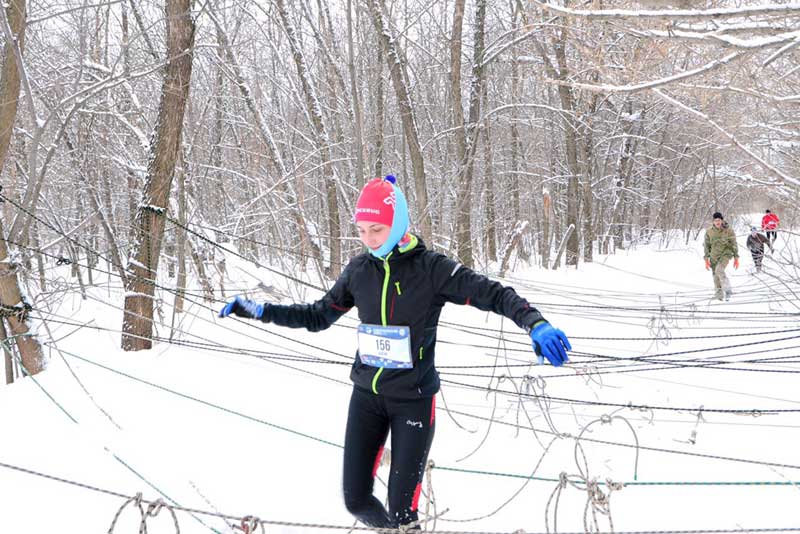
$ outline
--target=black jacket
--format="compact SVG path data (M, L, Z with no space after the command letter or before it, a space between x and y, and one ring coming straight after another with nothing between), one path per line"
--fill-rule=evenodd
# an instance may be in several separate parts
M267 304L262 320L284 326L319 331L327 328L353 307L357 307L360 321L367 324L406 325L410 327L410 341L414 367L410 369L382 369L362 364L357 354L351 370L351 380L359 387L390 397L415 398L432 396L439 390L440 382L434 364L438 320L444 303L451 302L501 314L528 330L537 322L543 320L542 315L511 288L489 279L438 253L426 249L424 242L413 236L411 241L403 250L396 247L385 261L366 253L360 254L350 261L332 288L319 300L310 304L283 305Z
M772 249L772 246L768 238L764 235L760 233L756 233L754 237L752 233L748 237L746 242L746 246L754 253L763 254L765 244L769 245L770 249Z

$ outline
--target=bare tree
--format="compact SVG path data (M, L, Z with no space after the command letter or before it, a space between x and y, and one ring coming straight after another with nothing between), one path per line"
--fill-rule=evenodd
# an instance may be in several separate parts
M364 172L366 159L366 147L363 137L364 120L360 95L358 89L354 47L353 26L352 0L347 0L346 12L347 22L347 60L350 79L350 89L354 114L355 141L356 161L356 181L360 185L365 182Z
M330 273L332 278L338 278L341 271L342 260L341 249L341 230L337 189L338 178L331 160L329 135L323 120L322 109L313 84L305 57L296 36L296 32L290 19L283 0L276 0L279 15L290 45L298 76L300 80L305 100L306 113L313 126L316 144L322 160L323 178L327 199L330 252Z
M2 73L2 80L0 84L0 174L4 168L17 111L22 69L22 53L24 46L26 7L26 0L10 0L0 10L1 21L6 41L3 54ZM0 305L2 309L1 322L4 318L9 327L3 338L4 345L9 342L8 334L13 337L19 350L22 365L26 373L33 375L43 370L45 366L45 358L37 338L30 334L29 314L30 306L23 300L17 275L17 263L10 261L8 247L2 222L0 217Z
M383 0L369 0L369 5L372 21L379 38L392 80L400 112L405 138L411 158L415 181L415 190L417 209L417 220L423 238L431 242L432 232L424 158L419 138L419 131L416 118L415 109L405 73L405 62L400 53L397 42L385 20Z
M244 76L225 29L214 13L210 4L208 14L218 31L218 38L228 62L227 66L231 73L237 88L256 123L256 132L260 140L266 148L272 164L278 173L277 188L283 198L289 205L290 214L295 223L302 249L309 248L312 252L313 259L320 264L322 260L322 253L320 248L310 236L309 227L300 204L299 196L292 187L289 171L273 134L255 98L249 82Z
M123 321L122 349L127 350L139 350L152 348L153 310L156 277L166 219L170 191L176 163L180 150L184 114L190 87L195 29L190 10L191 0L166 0L165 8L167 25L167 58L158 119L142 202L139 206L135 222L136 240L128 263L129 281L126 285L125 310Z

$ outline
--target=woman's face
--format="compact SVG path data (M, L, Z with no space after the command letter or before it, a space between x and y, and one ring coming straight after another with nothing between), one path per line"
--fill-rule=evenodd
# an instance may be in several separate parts
M364 245L373 250L375 250L385 243L389 235L391 228L388 226L383 224L365 221L358 221L357 225L360 239Z

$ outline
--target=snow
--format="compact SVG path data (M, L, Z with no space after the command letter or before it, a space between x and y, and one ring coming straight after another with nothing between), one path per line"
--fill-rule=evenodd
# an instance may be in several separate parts
M136 259L132 257L128 259L129 266L134 267L147 271L151 270L150 269L142 263L137 260Z
M728 271L735 292L731 302L710 301L711 279L702 262L702 237L683 248L664 250L649 245L607 256L575 269L551 271L532 268L514 271L505 279L572 338L572 363L564 368L506 366L532 360L526 335L508 321L470 307L447 305L442 316L436 360L446 387L437 400L437 430L430 458L435 462L431 477L438 511L448 510L437 522L436 530L545 532L545 515L552 531L556 512L560 532L582 532L587 491L566 485L557 504L550 500L562 471L573 477L586 469L607 495L606 482L775 482L800 481L797 447L800 412L755 415L714 413L713 409L800 409L795 374L735 371L724 367L800 371L796 358L752 365L743 360L793 355L800 334L797 314L797 273L776 264L797 249L787 232L780 233L775 256L767 258L765 274L751 274L752 262L744 245L748 216L737 222L742 268ZM0 389L0 412L4 415L0 443L0 532L106 532L125 499L4 467L9 464L133 497L139 491L149 502L165 495L165 502L231 516L229 520L177 511L181 533L236 532L229 526L248 514L270 521L352 526L341 497L341 447L350 388L348 374L355 343L355 310L324 332L314 334L231 318L222 320L196 302L182 318L177 340L207 345L186 346L157 343L153 350L124 353L119 348L123 294L100 284L83 301L78 295L50 302L50 327L61 351L46 349L50 359L47 371ZM609 504L614 530L797 528L797 488L790 485L630 485L614 490ZM551 402L547 419L536 401L454 386L454 382L506 390L526 387L546 396L609 403L614 407ZM266 272L229 256L228 286L247 287ZM643 363L624 359L647 355L656 370L668 359L695 367L598 375L593 371ZM114 533L137 533L140 515L130 504L120 515ZM147 521L150 534L176 532L168 512ZM616 447L582 439L585 464L572 438L556 439L545 454L554 432L578 437L625 444ZM270 533L335 532L339 530L266 525ZM629 404L679 408L683 410L645 410L616 407ZM506 354L495 333L475 329L503 327ZM491 381L490 370L451 367L498 364ZM757 334L723 338L680 339L686 336ZM484 474L530 475L541 461L534 480ZM340 363L299 362L300 354ZM614 361L593 360L584 354L614 355ZM296 359L273 359L258 350L279 353ZM738 364L714 365L724 355ZM609 531L607 517L598 515L601 529ZM160 336L169 337L168 324L159 326ZM726 346L768 341L764 344L718 349ZM74 327L92 320L97 329ZM53 268L68 278L69 266ZM671 357L668 353L710 349ZM464 523L446 521L488 516ZM529 419L540 432L525 430ZM376 492L382 499L386 489L378 483ZM378 474L386 481L386 466Z

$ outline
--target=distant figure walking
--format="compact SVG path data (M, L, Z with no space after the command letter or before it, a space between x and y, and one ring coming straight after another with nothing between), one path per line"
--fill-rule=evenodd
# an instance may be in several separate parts
M734 268L738 270L739 264L738 246L734 231L724 220L721 212L715 212L712 217L713 221L712 226L706 231L704 243L704 256L706 270L712 271L715 288L715 298L719 300L729 300L732 292L725 270L731 258L734 258Z
M766 209L765 214L762 219L762 229L766 231L766 235L770 242L770 244L774 244L777 238L777 229L780 221L778 216L774 213L772 213L770 209Z
M746 246L750 250L757 272L760 272L762 267L762 262L764 254L764 244L768 245L771 252L773 249L772 245L767 237L758 231L757 227L753 226L751 228L751 232L746 242Z

